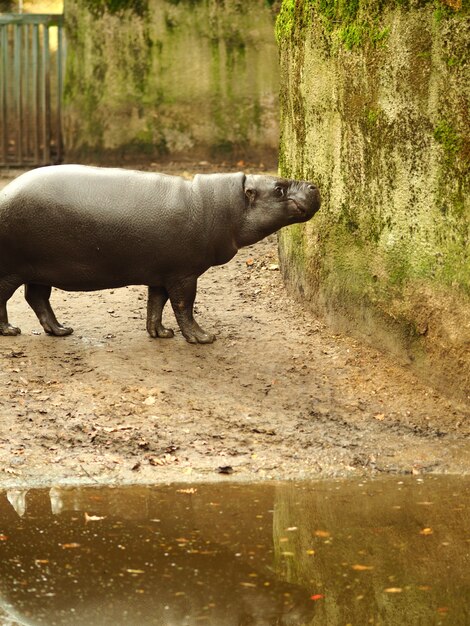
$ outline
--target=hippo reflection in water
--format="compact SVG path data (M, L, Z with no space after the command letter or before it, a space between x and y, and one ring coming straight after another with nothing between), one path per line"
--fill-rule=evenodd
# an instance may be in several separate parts
M3 608L22 624L56 626L194 626L204 624L211 626L300 626L309 624L313 617L313 603L307 589L277 579L270 567L241 555L227 548L234 539L223 525L217 509L210 508L207 525L215 529L210 538L200 529L192 511L176 506L166 520L152 517L160 506L149 501L136 503L134 516L118 517L91 509L96 519L85 523L85 511L90 511L90 500L81 503L69 494L81 490L53 490L50 501L48 492L0 494L0 516L7 541L0 542L0 590ZM216 531L223 538L224 546L214 540ZM261 545L260 554L264 556L267 548ZM51 505L59 514L51 515ZM21 517L14 511L16 504ZM266 533L267 547L270 533Z

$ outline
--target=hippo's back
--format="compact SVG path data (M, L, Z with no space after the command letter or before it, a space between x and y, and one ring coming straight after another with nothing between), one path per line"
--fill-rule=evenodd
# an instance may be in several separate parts
M77 224L81 221L91 220L97 223L110 225L123 218L145 221L154 213L151 209L158 205L163 213L173 211L181 206L181 197L186 197L188 182L179 177L114 168L102 168L79 165L60 165L35 169L20 176L7 186L0 194L0 216L12 219L16 216L22 220L33 218L37 220L54 218L59 221Z
M155 270L166 271L166 266L173 262L175 246L188 227L190 219L190 183L179 177L111 168L99 168L76 165L41 167L17 178L0 193L0 272L13 271L26 281L45 283L68 289L98 289L136 282L145 284Z

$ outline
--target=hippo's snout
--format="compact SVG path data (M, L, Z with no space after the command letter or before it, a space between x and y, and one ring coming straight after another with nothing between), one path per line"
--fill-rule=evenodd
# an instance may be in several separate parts
M295 212L299 218L303 221L309 220L320 209L321 203L321 199L319 190L313 183L301 182L296 185L293 185L288 196L288 198L295 209Z

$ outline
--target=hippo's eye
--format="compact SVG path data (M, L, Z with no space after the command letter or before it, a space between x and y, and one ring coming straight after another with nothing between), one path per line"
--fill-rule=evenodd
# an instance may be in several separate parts
M278 197L284 197L286 194L286 190L283 186L277 185L274 189L274 194Z

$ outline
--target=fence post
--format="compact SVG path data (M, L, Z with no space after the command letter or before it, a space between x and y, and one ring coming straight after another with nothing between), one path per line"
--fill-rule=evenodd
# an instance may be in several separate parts
M7 103L8 85L8 31L6 25L0 25L0 43L1 47L0 54L0 65L2 70L1 75L1 95L2 135L2 159L5 164L8 160L8 107Z
M63 65L65 48L63 38L63 16L56 14L0 14L0 127L2 134L0 142L0 166L30 166L60 162L63 157L63 148L61 114L62 107ZM57 28L57 50L54 45L55 39L50 37L50 28Z

